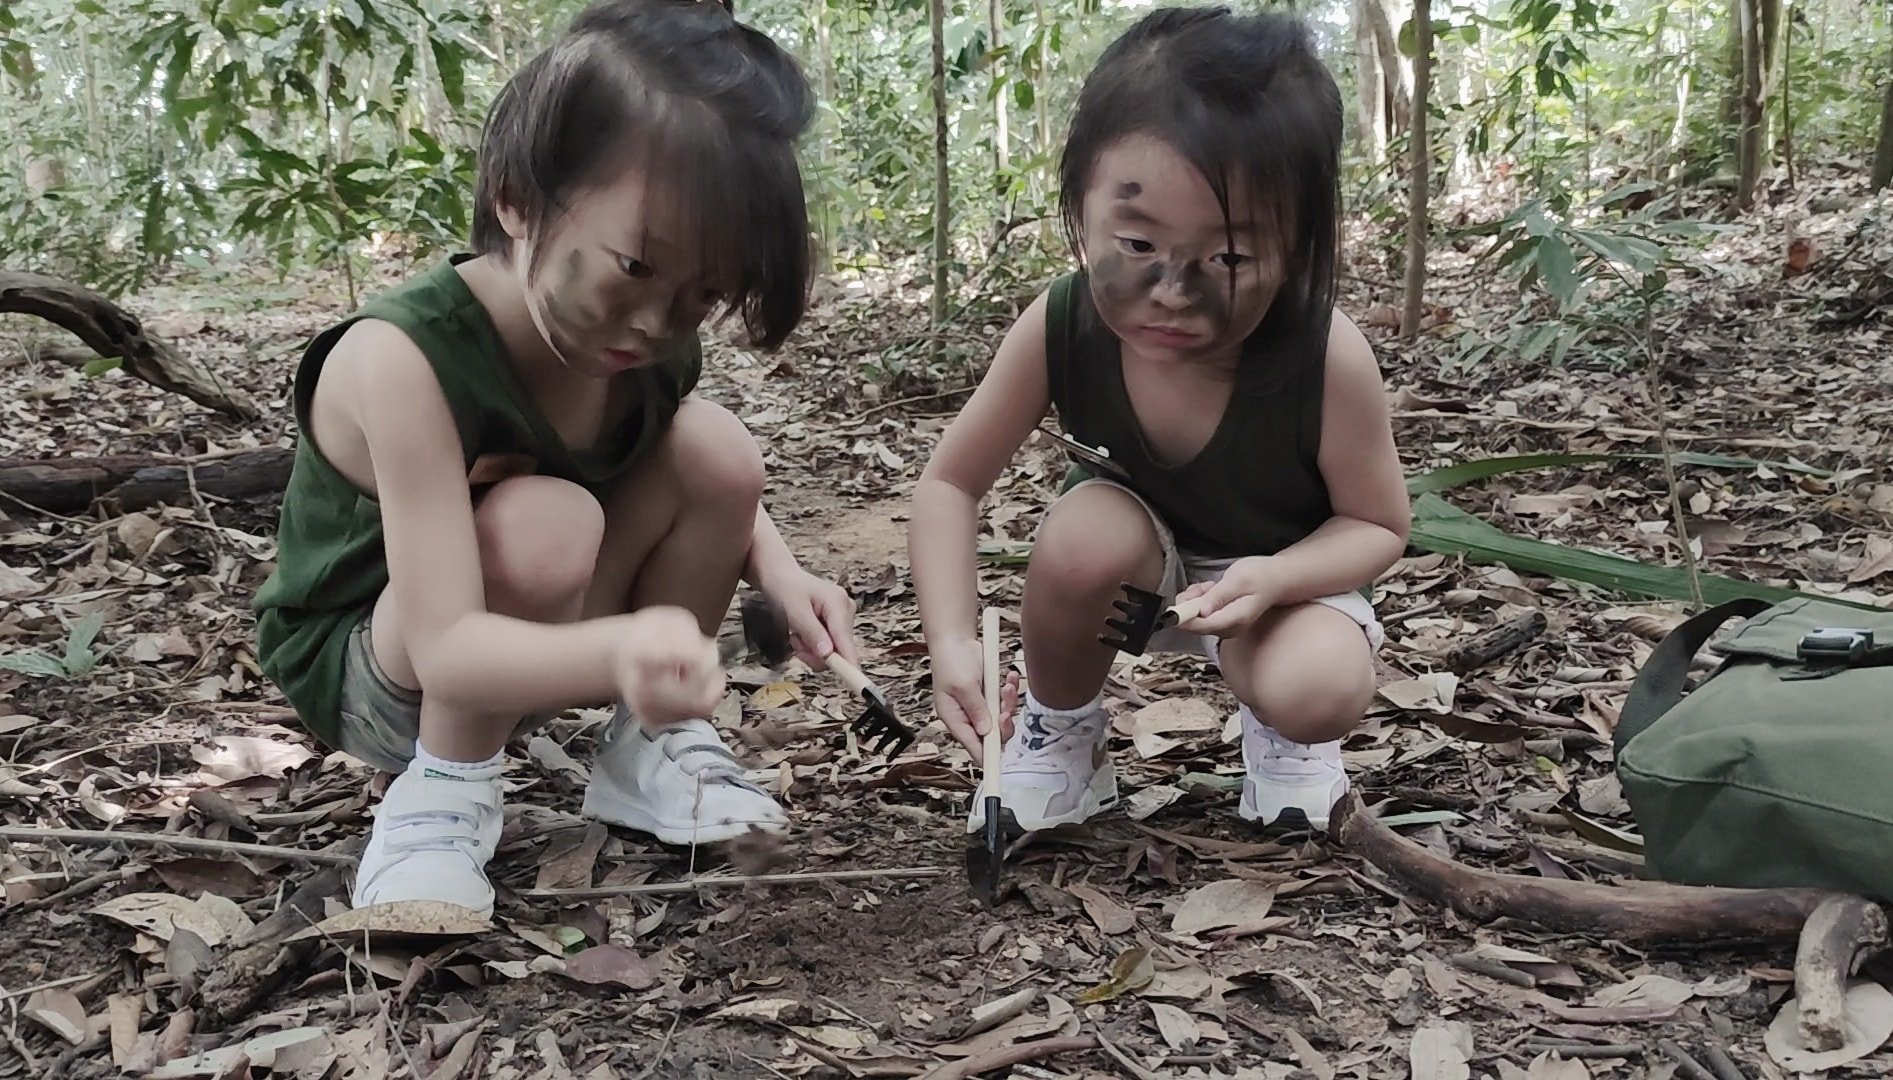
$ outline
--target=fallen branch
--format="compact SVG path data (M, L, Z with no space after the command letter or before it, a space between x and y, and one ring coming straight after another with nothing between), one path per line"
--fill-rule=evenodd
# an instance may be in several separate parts
M147 335L140 320L99 293L74 284L32 273L0 271L0 313L22 313L43 318L75 334L102 357L120 359L124 371L158 388L177 393L217 411L243 419L255 419L260 412L243 392L226 384L211 371L185 357L160 340Z
M1049 1038L1002 1047L975 1056L944 1064L922 1075L919 1080L961 1080L995 1070L1062 1054L1098 1049L1098 1040L1090 1035Z
M1545 615L1536 608L1479 633L1449 648L1443 655L1444 663L1455 673L1463 675L1519 650L1543 633L1548 625Z
M1715 1076L1678 1043L1669 1039L1663 1039L1658 1042L1659 1049L1677 1064L1679 1074L1689 1080L1716 1080Z
M711 877L700 877L686 881L565 889L536 889L519 892L521 898L551 900L590 900L642 895L683 894L706 888L757 885L788 885L824 882L847 882L878 879L913 879L939 876L945 870L937 867L914 867Z
M238 855L260 858L271 858L316 864L348 867L356 865L358 859L348 854L149 832L84 830L30 826L0 826L0 839L41 843L56 841L74 844L108 845L121 842L129 845L170 847L179 851L213 855Z
M1799 1036L1811 1050L1836 1050L1845 1039L1845 986L1864 961L1888 946L1889 920L1881 906L1856 895L1809 888L1746 889L1636 881L1614 886L1498 873L1466 867L1394 833L1351 792L1334 806L1335 836L1339 843L1423 897L1482 923L1506 916L1559 932L1599 935L1630 943L1798 939L1795 973ZM1685 1074L1711 1080L1741 1071L1727 1058L1715 1061L1715 1075L1687 1055L1676 1043L1659 1044Z
M340 869L330 868L314 874L285 899L278 909L233 943L235 949L221 957L202 984L203 1024L213 1030L225 1028L252 1014L291 977L305 968L318 945L314 939L286 941L298 928L322 917L325 900L345 894L345 876Z
M112 455L84 458L23 459L0 460L0 492L23 504L51 513L82 511L98 500L110 497L121 509L134 510L162 503L180 503L193 499L193 481L197 494L229 499L243 499L280 493L288 482L295 451L285 448L268 447L189 458L164 457L145 455Z
M1395 833L1364 807L1357 794L1349 793L1333 808L1337 841L1423 897L1482 924L1506 916L1559 932L1598 935L1629 943L1795 939L1818 906L1842 894L1816 889L1749 889L1687 886L1645 881L1614 885L1503 874L1463 866Z
M1888 941L1888 919L1881 907L1857 896L1837 895L1822 903L1808 919L1802 934L1794 967L1799 1034L1806 1047L1819 1053L1839 1049L1845 1041L1845 985L1864 960L1884 949Z

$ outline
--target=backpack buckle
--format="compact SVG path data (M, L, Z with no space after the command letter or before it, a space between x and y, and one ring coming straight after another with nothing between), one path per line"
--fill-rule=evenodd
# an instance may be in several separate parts
M1873 630L1865 628L1816 628L1804 635L1796 647L1799 660L1812 663L1859 663L1874 645Z

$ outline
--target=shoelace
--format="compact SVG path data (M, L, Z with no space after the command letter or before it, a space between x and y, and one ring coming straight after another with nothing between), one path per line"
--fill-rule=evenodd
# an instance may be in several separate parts
M1043 766L1056 750L1076 733L1093 726L1096 716L1055 716L1039 713L1028 713L1023 721L1019 737L1007 747L1004 767Z

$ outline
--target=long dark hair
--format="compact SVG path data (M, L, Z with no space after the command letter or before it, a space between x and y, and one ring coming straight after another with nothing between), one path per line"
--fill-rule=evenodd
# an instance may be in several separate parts
M1208 181L1229 225L1231 180L1245 179L1256 221L1275 224L1286 277L1254 338L1269 343L1261 355L1296 357L1323 354L1334 304L1340 201L1339 162L1344 116L1339 89L1318 56L1308 28L1296 18L1276 13L1235 16L1227 7L1160 8L1143 17L1107 48L1082 87L1060 163L1060 210L1073 251L1082 256L1082 206L1100 153L1117 139L1142 133L1169 144Z
M522 215L534 236L542 236L576 196L638 162L681 226L695 232L707 265L719 267L733 282L723 308L740 312L752 343L767 348L781 344L805 313L812 262L804 190L794 145L813 118L812 93L794 60L765 35L735 21L729 3L682 0L598 0L581 13L562 37L533 58L507 82L488 113L482 136L471 242L478 253L507 257L512 246L497 213L502 203Z

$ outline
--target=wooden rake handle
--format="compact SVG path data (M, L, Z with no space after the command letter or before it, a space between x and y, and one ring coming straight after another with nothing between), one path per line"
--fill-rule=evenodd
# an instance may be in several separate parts
M1000 610L995 607L987 607L982 612L981 638L984 664L983 678L988 716L990 722L983 741L983 775L986 782L986 796L998 795L999 766L1002 747L1000 729L1001 686L1000 681L1001 667Z

